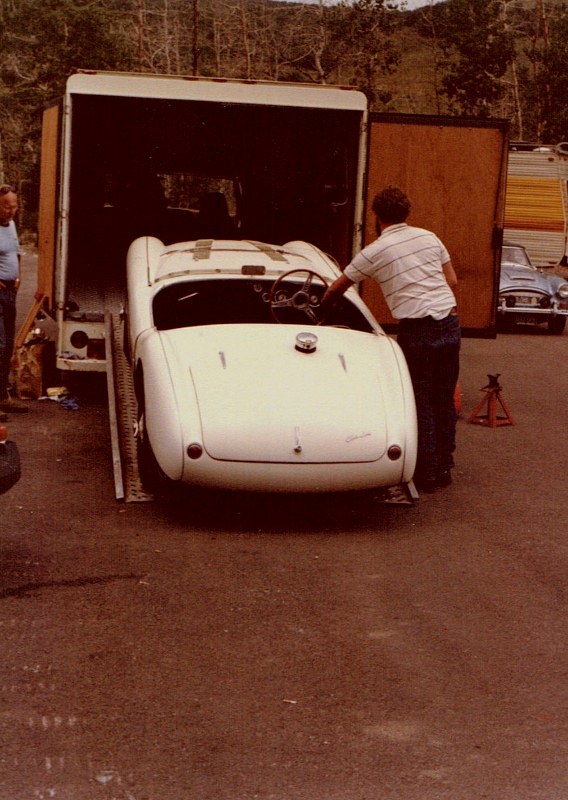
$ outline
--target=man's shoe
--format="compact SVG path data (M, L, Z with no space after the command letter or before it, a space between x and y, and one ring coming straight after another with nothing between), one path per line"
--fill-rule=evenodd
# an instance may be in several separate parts
M3 423L8 421L8 414L1 412L0 413L0 423Z
M12 413L24 413L29 411L29 407L26 405L14 399L8 398L0 402L0 411Z
M414 482L415 486L418 491L430 494L434 492L438 484L436 480L432 479L414 478Z
M436 486L442 488L446 487L452 484L452 476L450 470L443 470L437 477L436 482Z

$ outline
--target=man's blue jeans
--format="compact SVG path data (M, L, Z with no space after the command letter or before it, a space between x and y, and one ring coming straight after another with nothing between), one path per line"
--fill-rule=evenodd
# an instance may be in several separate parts
M459 317L454 312L442 320L436 320L430 316L422 319L408 319L400 321L397 340L403 351L409 368L416 400L418 424L418 456L415 477L423 481L434 481L454 466L455 432L457 417L454 395L459 373L459 355L461 340Z
M14 345L16 316L16 291L12 288L4 288L0 287L0 401L5 400L8 396L8 391L10 368Z

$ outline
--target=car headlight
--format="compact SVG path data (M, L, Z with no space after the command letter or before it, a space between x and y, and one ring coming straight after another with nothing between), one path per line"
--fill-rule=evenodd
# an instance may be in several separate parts
M562 298L564 299L568 298L568 283L564 283L559 286L559 287L557 291L558 295Z

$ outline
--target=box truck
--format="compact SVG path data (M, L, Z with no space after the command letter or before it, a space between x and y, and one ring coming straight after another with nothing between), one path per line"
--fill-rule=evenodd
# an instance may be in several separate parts
M59 370L105 371L109 354L104 321L106 311L119 309L124 300L126 251L139 235L154 235L166 243L210 237L246 239L274 244L305 238L345 265L359 248L376 237L370 200L386 184L400 185L412 199L411 223L434 230L447 245L458 273L460 314L465 334L494 336L507 152L507 122L431 116L369 113L366 96L355 89L330 86L87 71L71 75L62 100L44 112L41 163L38 292L26 324L30 325L40 307L56 322L56 365ZM364 285L361 292L381 323L393 323L377 287Z

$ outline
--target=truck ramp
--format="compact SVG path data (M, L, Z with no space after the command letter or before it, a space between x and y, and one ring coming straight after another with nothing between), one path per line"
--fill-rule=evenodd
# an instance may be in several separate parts
M105 315L105 336L108 348L107 357L107 385L115 491L116 499L128 502L145 502L153 500L153 495L145 490L140 477L138 461L138 450L135 432L136 428L136 402L132 370L124 350L124 323L119 312L107 311Z

